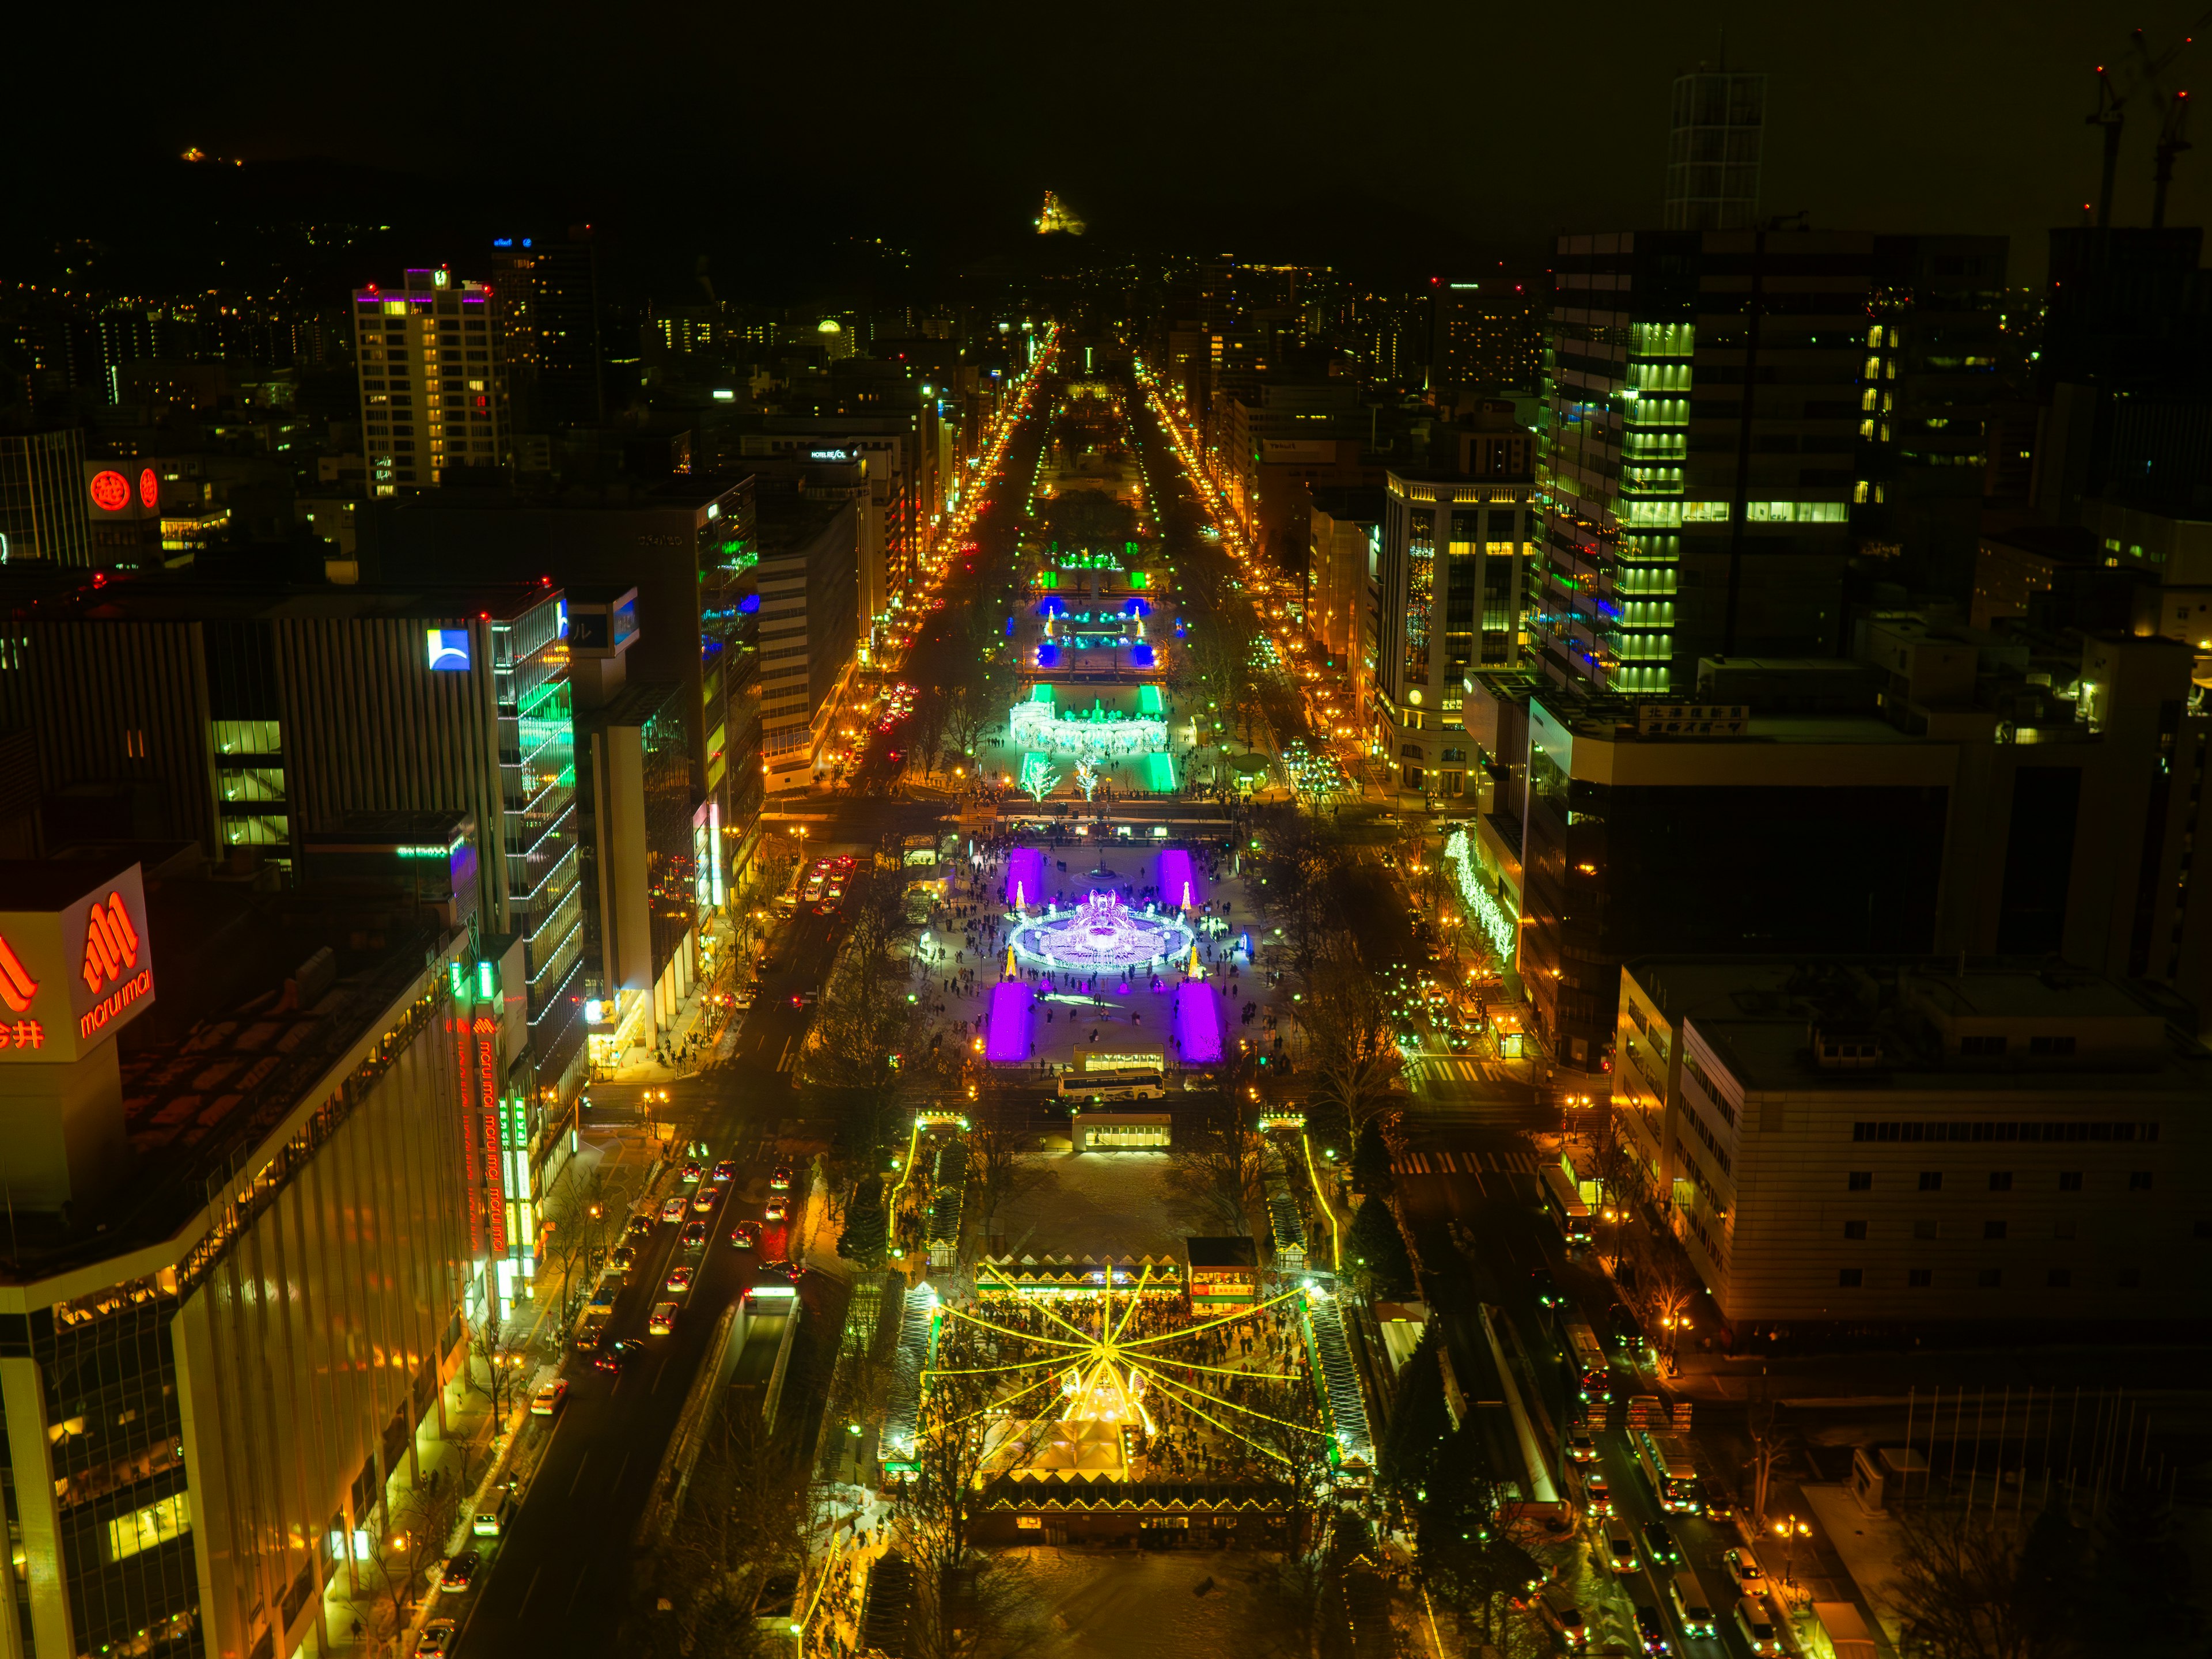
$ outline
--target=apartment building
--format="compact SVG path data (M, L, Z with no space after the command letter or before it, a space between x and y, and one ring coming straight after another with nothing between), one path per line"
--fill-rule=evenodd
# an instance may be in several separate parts
M1705 1285L1725 1339L1741 1346L1781 1325L2035 1325L2067 1330L2195 1320L2212 1238L2206 1183L2212 1054L2168 1021L2166 1009L2113 977L2042 962L1986 958L1652 957L1623 968L1613 1104L1634 1151L1638 1183L1662 1206Z

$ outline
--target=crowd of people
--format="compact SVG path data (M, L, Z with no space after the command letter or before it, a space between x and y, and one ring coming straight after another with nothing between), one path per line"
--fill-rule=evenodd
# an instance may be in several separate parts
M1285 1436L1312 1435L1318 1444L1320 1425L1310 1358L1295 1298L1254 1307L1239 1316L1191 1310L1180 1289L1137 1291L1135 1278L1117 1268L1109 1325L1116 1344L1138 1346L1125 1358L1164 1379L1142 1378L1139 1395L1156 1430L1139 1442L1129 1472L1134 1480L1261 1481L1276 1473ZM941 1368L1008 1365L1033 1359L1036 1368L1011 1370L994 1379L1011 1419L1043 1423L1058 1419L1061 1396L1043 1374L1090 1363L1090 1354L1051 1344L1097 1339L1109 1307L1103 1296L1063 1299L1049 1307L1030 1297L985 1291L973 1307L975 1316L1000 1330L988 1330L957 1318L945 1324L935 1364Z

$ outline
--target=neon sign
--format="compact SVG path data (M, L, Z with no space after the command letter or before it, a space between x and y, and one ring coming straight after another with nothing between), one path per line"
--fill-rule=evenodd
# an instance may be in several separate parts
M118 894L112 891L105 905L95 900L89 911L82 975L90 991L96 996L121 975L125 969L137 966L141 941Z
M38 987L4 938L0 936L0 1001L15 1013L28 1012Z
M142 505L148 510L157 508L159 498L159 479L152 468L142 470L138 483L138 493Z
M122 511L130 503L131 490L130 482L122 473L111 470L103 470L93 477L89 483L89 492L95 505L105 511L112 513Z

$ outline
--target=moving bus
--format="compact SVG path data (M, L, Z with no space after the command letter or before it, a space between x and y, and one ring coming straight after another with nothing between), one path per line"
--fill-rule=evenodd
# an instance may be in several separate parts
M1632 1436L1638 1461L1662 1509L1671 1511L1695 1510L1698 1507L1698 1480L1686 1440L1681 1437L1639 1428Z
M1609 1401L1612 1393L1612 1378L1609 1361L1589 1326L1583 1320L1575 1319L1566 1322L1565 1335L1571 1364L1580 1375L1580 1397L1585 1401Z
M1591 1208L1581 1197L1571 1177L1563 1169L1554 1166L1541 1170L1541 1180L1547 1210L1570 1250L1589 1245L1593 1236Z
M1162 1072L1139 1068L1120 1068L1082 1073L1070 1072L1060 1074L1056 1088L1060 1098L1092 1102L1162 1098L1165 1091Z

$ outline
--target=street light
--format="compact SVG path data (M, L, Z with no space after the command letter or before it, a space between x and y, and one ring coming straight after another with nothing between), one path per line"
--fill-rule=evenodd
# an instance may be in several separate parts
M1808 1523L1792 1514L1784 1519L1778 1520L1772 1523L1773 1532L1785 1540L1784 1572L1784 1587L1794 1588L1794 1552L1796 1541L1800 1537L1810 1537L1812 1530Z

